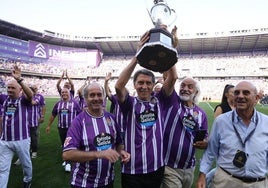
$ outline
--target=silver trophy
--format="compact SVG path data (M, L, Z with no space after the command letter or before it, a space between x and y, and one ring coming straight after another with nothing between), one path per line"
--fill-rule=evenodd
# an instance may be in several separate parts
M174 10L170 8L164 0L154 0L152 8L149 10L147 9L151 19L155 27L150 30L150 37L149 41L144 44L142 48L138 51L136 55L139 63L142 67L149 69L156 72L162 72L166 71L174 65L177 61L178 56L177 51L173 46L173 37L171 33L166 28L171 25L176 19L176 14Z

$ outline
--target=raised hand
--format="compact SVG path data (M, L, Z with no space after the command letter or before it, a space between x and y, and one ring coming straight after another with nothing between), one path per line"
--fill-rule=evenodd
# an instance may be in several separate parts
M111 72L109 72L106 74L105 81L109 81L111 78L111 74L112 76Z
M171 32L171 33L173 37L172 43L174 48L177 48L178 44L179 40L178 42L177 32L177 28L175 25L174 27Z
M149 31L148 31L142 35L139 42L138 41L137 49L137 53L142 47L149 39L150 38Z
M21 79L21 70L16 64L13 68L12 73L12 77L13 75L14 79L19 80Z

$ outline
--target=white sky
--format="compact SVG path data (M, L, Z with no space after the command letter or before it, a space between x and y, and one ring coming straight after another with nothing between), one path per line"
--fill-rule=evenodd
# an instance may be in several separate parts
M45 30L67 34L72 34L92 36L131 35L141 35L147 30L153 27L149 16L146 9L148 4L146 0L55 0L1 0L0 7L0 19L41 32ZM168 5L176 11L177 17L175 24L178 28L178 33L188 33L217 31L225 31L235 29L244 29L268 27L268 0L167 0ZM148 0L150 4L154 0Z

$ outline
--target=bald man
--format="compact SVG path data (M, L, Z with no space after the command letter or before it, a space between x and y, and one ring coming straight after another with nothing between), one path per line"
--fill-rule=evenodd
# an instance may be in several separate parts
M235 86L234 93L234 101L235 109L226 113L220 115L214 120L211 132L209 138L207 150L204 153L201 161L199 178L197 184L197 188L206 188L206 175L209 171L215 159L217 160L217 168L212 182L210 187L225 188L262 188L267 187L268 183L266 178L268 166L268 160L267 156L268 150L268 128L267 124L268 120L268 116L262 113L258 112L255 108L259 98L256 87L250 82L246 81L242 81Z
M21 77L21 71L18 66L14 66L12 73L13 79L7 83L7 95L3 94L0 95L0 104L3 105L3 111L2 132L0 142L0 187L5 188L7 187L12 159L15 153L19 158L22 165L24 175L23 178L23 187L28 188L31 186L32 174L32 165L30 155L30 137L28 127L28 114L27 107L31 106L31 102L33 94L30 88L26 85ZM22 90L24 94L22 96Z

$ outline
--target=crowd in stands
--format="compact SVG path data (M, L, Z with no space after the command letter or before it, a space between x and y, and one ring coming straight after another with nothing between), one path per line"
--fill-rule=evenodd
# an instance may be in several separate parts
M182 77L190 74L192 77L199 76L197 77L204 76L256 76L265 75L268 68L268 56L237 56L233 57L211 57L189 58L180 58L177 64L177 68L181 75L180 76ZM76 64L75 62L61 62L49 61L49 60L45 63L32 63L20 62L20 65L25 71L38 73L43 74L52 74L61 75L63 68L68 69L70 73L73 77L85 77L89 75L96 77L104 77L106 72L112 72L115 77L119 76L119 74L123 67L129 63L131 57L104 57L99 67L91 67L87 65ZM0 56L0 69L10 69L13 65L12 61L10 61Z
M251 81L260 89L264 90L264 93L268 93L268 81L264 79L255 79L263 77L267 74L268 66L268 56L260 55L256 56L246 56L224 57L179 58L178 64L176 64L178 72L180 73L178 82L186 76L190 76L198 78L202 88L202 99L218 100L221 93L220 88L223 88L226 83L235 84L238 82L244 77L248 80L249 77L255 76ZM87 65L84 66L80 64L70 63L58 63L49 61L46 63L33 63L19 62L20 67L26 72L38 74L40 72L40 77L35 76L27 77L24 76L28 83L38 83L39 91L46 96L58 96L55 87L57 81L63 70L68 70L69 75L73 80L76 90L82 86L87 77L92 77L93 80L96 79L102 84L107 73L111 72L113 76L110 82L112 90L121 70L130 62L130 57L104 57L99 67L90 67ZM1 69L0 85L3 89L5 82L9 79L9 75L5 71L10 70L15 63L3 57L0 57L0 71ZM134 91L131 84L127 85L131 93ZM161 77L160 73L155 72L155 77ZM137 65L136 69L140 69L141 67ZM42 76L46 74L46 78Z
M189 74L193 76L235 76L239 75L242 76L255 76L264 75L268 68L268 56L236 56L234 57L222 57L212 58L214 57L209 58L205 57L204 58L182 59L177 65L178 70L182 70L182 75L185 71L185 75Z

